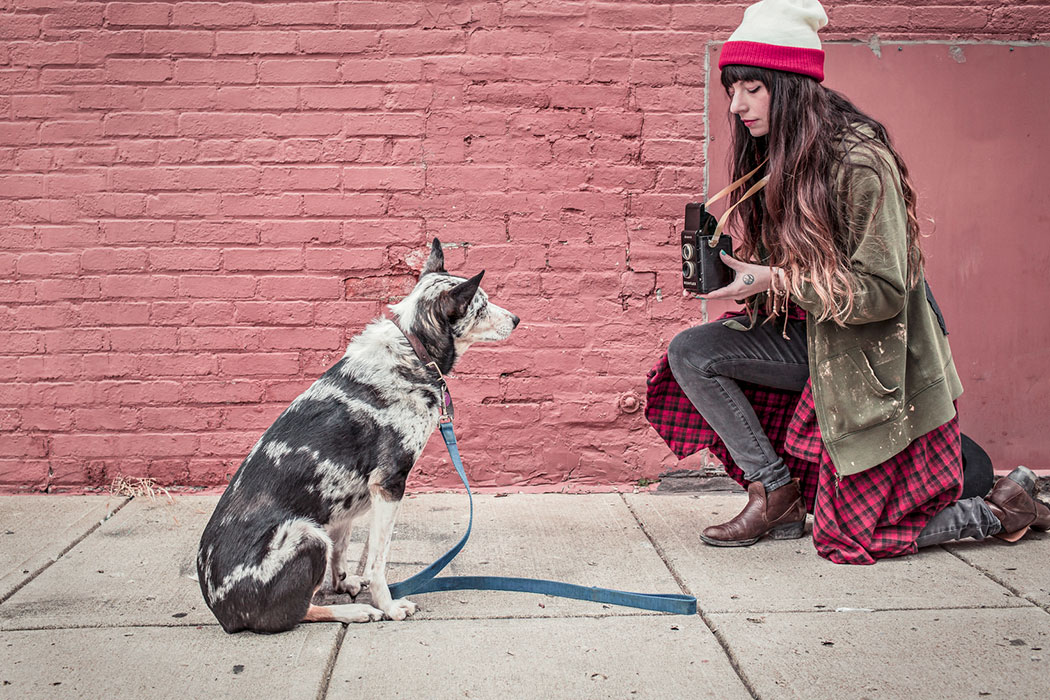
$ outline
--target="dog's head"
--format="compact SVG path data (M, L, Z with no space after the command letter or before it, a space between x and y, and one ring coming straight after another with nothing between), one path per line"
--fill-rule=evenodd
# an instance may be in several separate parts
M389 307L397 316L402 329L419 337L441 365L450 367L472 343L482 341L496 341L506 339L521 320L510 312L490 302L488 296L480 286L484 271L469 279L453 276L444 269L444 258L441 242L435 237L428 258L422 269L419 280L413 290L405 299Z

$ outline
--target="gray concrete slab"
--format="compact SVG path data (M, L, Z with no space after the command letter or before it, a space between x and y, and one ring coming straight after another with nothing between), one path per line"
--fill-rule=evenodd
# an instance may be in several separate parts
M711 622L730 649L744 677L761 699L847 700L851 699L892 700L983 698L1010 700L1044 700L1050 696L1050 616L1037 607L987 610L919 610L860 613L772 613L763 615L711 614Z
M195 576L195 558L197 542L217 500L216 496L183 496L173 502L136 498L36 578L0 606L0 629L29 629L45 627L96 627L106 625L152 625L211 624L216 623L203 602Z
M0 697L20 700L74 698L140 698L184 700L188 698L320 698L329 663L334 656L341 632L337 624L304 625L286 634L269 636L248 634L226 635L219 627L181 628L120 627L101 629L6 631L0 644Z
M1031 531L1021 540L1014 544L997 541L989 543L971 541L946 545L947 549L971 565L989 574L996 579L1050 612L1050 575L1047 565L1050 560L1050 534Z
M111 510L123 505L127 499L119 496L66 496L59 498L43 495L7 496L0 498L0 602L5 599L28 579L53 562L65 551L99 524Z
M437 699L446 698L714 698L729 700L751 698L712 634L698 617L644 617L595 618L385 622L366 627L350 626L332 674L328 697L350 697L366 693L372 697Z
M442 574L447 575L498 575L548 579L591 586L652 593L678 593L682 592L618 494L594 494L585 498L556 494L519 494L502 497L490 495L475 496L475 525L467 546ZM467 526L468 506L466 494L430 494L405 500L394 534L388 579L395 582L418 572L458 542ZM645 613L634 609L524 593L466 591L409 596L422 608L417 615L423 618L553 617L571 615L632 615Z
M838 566L818 556L808 534L799 540L785 541L762 540L748 548L722 548L705 545L698 537L703 527L730 519L740 511L746 501L745 495L627 494L627 501L671 565L698 600L700 608L707 612L808 611L844 608L902 609L1027 606L1031 604L939 547L910 556L883 560L872 566Z

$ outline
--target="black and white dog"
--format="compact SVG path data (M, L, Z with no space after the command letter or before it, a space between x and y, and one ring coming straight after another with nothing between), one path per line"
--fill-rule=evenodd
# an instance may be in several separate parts
M343 357L290 405L263 434L230 482L202 535L197 558L198 579L205 601L227 633L248 629L268 633L289 630L301 621L366 622L384 617L400 621L415 611L415 605L406 599L392 600L385 575L393 526L409 473L438 423L444 395L442 379L471 343L506 339L519 322L518 316L490 303L480 285L484 271L467 280L447 274L441 244L436 238L416 286L404 300L390 306L397 320L376 319L351 341ZM355 564L346 557L352 519L371 508L373 514L364 576L354 576ZM374 604L313 605L312 598L327 579L333 590L356 596L366 584Z

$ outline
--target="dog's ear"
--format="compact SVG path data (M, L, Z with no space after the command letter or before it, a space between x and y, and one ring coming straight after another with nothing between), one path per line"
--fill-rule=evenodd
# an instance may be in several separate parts
M452 301L451 318L460 318L464 316L480 286L484 270L473 277L459 284L448 292L449 297Z
M430 254L421 271L420 278L430 273L445 273L442 245L438 238L435 237L432 242Z

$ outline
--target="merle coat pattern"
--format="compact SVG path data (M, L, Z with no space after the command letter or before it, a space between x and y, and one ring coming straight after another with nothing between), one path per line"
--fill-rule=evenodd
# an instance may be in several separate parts
M202 535L197 558L198 578L205 600L225 631L279 632L290 629L301 621L365 622L385 617L399 621L416 611L412 601L392 600L384 577L393 526L409 472L438 423L441 392L438 373L418 358L400 328L417 336L445 375L472 342L507 338L519 321L515 315L491 303L479 285L484 271L467 281L447 274L440 242L435 238L416 287L404 300L390 307L399 320L377 319L351 340L344 356L289 406L261 437L230 482ZM364 576L353 576L355 563L346 559L351 521L371 508L373 514ZM357 595L363 586L369 587L373 604L317 605L310 600L326 581L334 591Z

